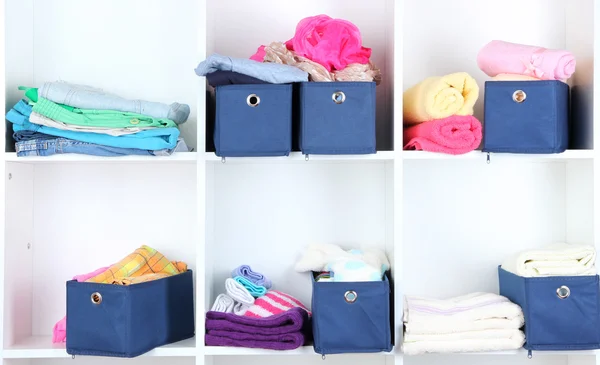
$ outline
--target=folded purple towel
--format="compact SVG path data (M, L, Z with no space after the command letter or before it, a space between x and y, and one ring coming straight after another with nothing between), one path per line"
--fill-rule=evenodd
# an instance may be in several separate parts
M207 346L227 346L253 348L260 348L276 350L291 350L303 346L306 341L305 337L302 333L298 332L274 335L263 335L226 331L210 330L205 336L205 342Z
M205 343L209 346L228 346L271 349L276 350L291 350L304 345L307 341L306 335L310 335L310 320L307 312L300 308L293 308L279 314L263 318L240 316L234 314L209 311L206 315L206 328Z
M269 317L259 318L234 315L236 314L210 311L206 313L206 330L218 330L247 333L254 334L271 335L299 332L305 327L305 322L309 321L307 312L300 308L296 307L286 311Z

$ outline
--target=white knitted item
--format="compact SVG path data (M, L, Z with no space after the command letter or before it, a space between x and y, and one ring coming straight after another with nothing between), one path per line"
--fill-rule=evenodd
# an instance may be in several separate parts
M216 299L211 309L211 311L221 312L226 313L233 313L234 305L235 304L233 299L227 295L225 294L219 294Z
M254 298L247 289L232 278L227 278L225 284L226 291L229 296L236 302L245 305L249 306L254 304Z

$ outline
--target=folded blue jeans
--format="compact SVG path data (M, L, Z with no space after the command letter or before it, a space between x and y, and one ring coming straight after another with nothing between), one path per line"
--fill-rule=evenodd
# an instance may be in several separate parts
M185 104L173 103L169 105L161 103L141 100L130 100L106 92L100 89L85 85L80 85L60 81L56 82L46 82L38 91L38 95L56 103L63 104L83 109L114 110L116 111L138 113L156 118L166 118L171 120L178 124L182 124L188 119L190 112L190 107Z
M20 130L22 131L14 132L13 135L13 139L17 142L26 141L34 139L52 139L56 138L56 137L37 132L25 130Z
M57 138L49 139L34 139L15 143L16 152L18 157L33 156L48 156L56 154L65 154L70 153L109 157L133 155L168 156L175 152L187 152L187 147L182 139L179 140L176 149L171 149L155 150L155 151L130 148L119 148L77 141L63 138Z
M13 129L15 133L25 130L42 133L47 135L112 147L125 148L132 148L146 150L175 149L180 133L178 128L158 128L141 131L135 134L119 136L113 136L96 133L68 131L34 124L30 122L28 118L32 111L32 107L21 99L6 115L6 119L13 124Z

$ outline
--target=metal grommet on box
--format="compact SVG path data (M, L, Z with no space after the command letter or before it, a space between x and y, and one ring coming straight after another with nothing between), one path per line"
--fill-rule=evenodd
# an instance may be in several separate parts
M130 122L130 124L136 125L140 123L139 119L133 118L135 119L131 119Z
M512 97L514 102L520 103L524 102L527 96L525 92L522 90L518 90L514 92Z
M558 288L556 292L558 297L561 299L565 299L570 296L570 289L566 286L562 286Z
M91 299L92 303L96 304L97 305L101 303L102 301L102 297L100 293L96 292L91 295Z
M250 94L247 98L247 105L254 107L258 106L260 103L260 98L258 95L254 94Z
M336 104L340 104L344 102L346 97L345 96L344 92L340 91L337 91L332 94L332 99Z
M344 295L346 302L350 303L354 303L357 299L357 293L354 291L347 291Z

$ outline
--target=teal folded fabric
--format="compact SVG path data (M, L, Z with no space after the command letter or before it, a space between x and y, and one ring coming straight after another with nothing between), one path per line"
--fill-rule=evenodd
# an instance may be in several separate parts
M242 276L237 276L233 278L235 279L234 280L246 288L254 298L257 298L265 295L267 291L267 289L263 286L257 285L252 282L246 278Z

